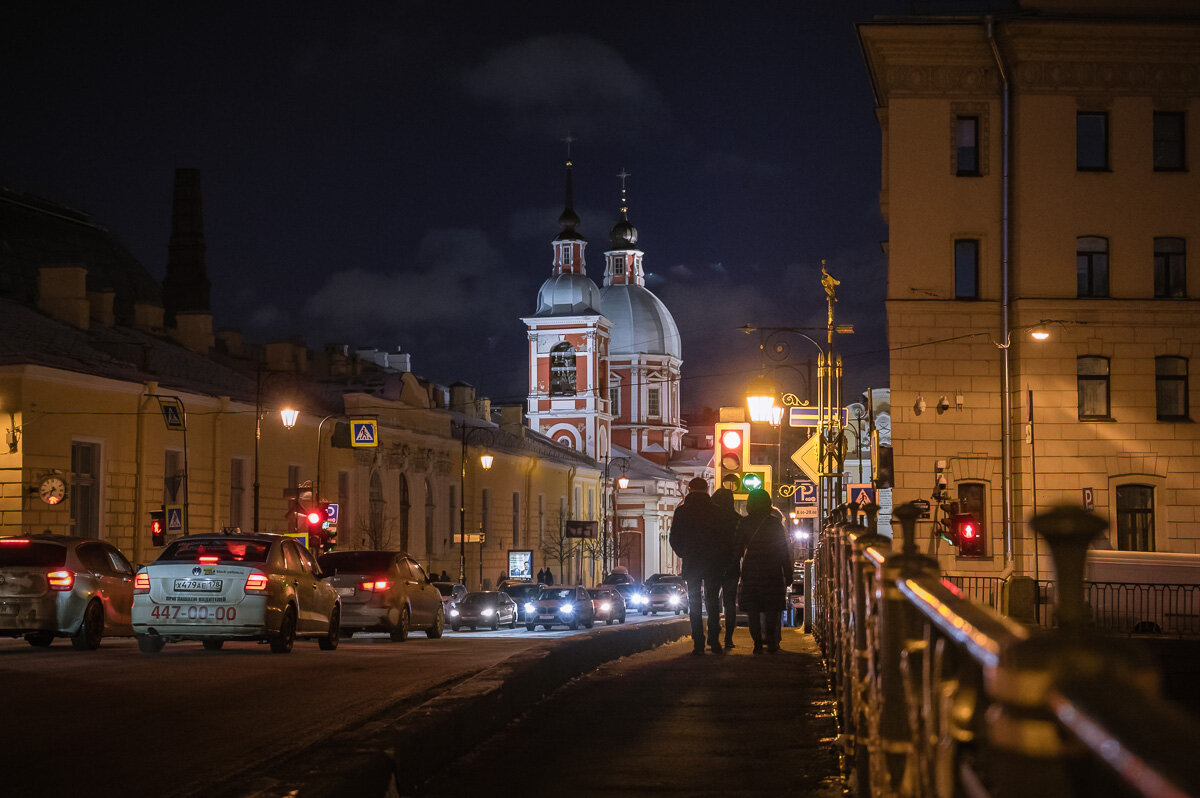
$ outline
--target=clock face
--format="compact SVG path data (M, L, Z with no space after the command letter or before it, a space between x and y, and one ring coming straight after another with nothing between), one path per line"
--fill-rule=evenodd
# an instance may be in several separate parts
M43 479L38 490L39 496L46 504L55 505L59 503L65 498L66 490L66 486L63 480L56 476L51 476Z

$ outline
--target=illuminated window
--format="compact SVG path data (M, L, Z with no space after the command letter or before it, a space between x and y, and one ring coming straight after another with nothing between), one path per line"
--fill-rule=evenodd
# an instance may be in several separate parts
M1154 530L1154 488L1149 485L1131 484L1116 486L1117 549L1128 551L1155 551Z
M1155 237L1154 242L1153 264L1154 268L1154 294L1156 298L1186 298L1186 263L1185 242L1184 238L1168 237Z
M1076 139L1077 171L1105 171L1109 170L1108 153L1108 114L1101 112L1077 112Z
M576 353L573 347L568 342L561 342L552 348L550 354L550 396L574 396L576 392Z
M1092 297L1108 297L1108 239L1103 237L1086 236L1077 238L1077 255L1076 259L1077 279L1077 296L1081 298Z
M1083 356L1077 358L1078 420L1106 420L1110 418L1110 400L1109 361L1107 357Z
M1174 356L1163 356L1155 358L1156 383L1156 411L1158 420L1187 420L1189 412L1188 401L1188 362L1185 358Z
M1153 112L1153 171L1186 171L1185 124L1185 114L1181 112Z

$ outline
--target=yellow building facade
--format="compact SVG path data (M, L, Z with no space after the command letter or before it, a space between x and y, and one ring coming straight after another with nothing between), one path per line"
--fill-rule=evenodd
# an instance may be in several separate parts
M950 497L982 520L987 540L982 557L963 557L933 539L928 521L918 531L947 567L958 572L1005 570L1044 577L1049 560L1037 556L1027 519L1057 502L1089 505L1110 523L1104 548L1157 555L1200 554L1200 433L1194 423L1200 353L1200 88L1200 21L1191 2L1142 4L1025 3L1017 15L975 20L918 18L861 24L859 34L876 98L882 141L881 209L889 227L887 305L896 503L931 497L940 470Z

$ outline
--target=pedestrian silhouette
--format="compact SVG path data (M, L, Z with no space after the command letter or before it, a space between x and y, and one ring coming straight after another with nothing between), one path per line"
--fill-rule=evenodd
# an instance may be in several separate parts
M781 615L785 608L786 587L791 568L791 559L785 531L781 522L773 513L769 494L760 489L749 492L747 500L748 515L738 525L739 544L745 551L741 567L741 589L740 606L748 615L748 625L754 644L754 654L761 654L765 645L770 653L778 652L781 639Z
M727 552L721 549L717 540L715 510L707 493L709 483L698 476L688 482L688 492L683 501L675 510L669 537L670 546L682 561L682 574L687 585L689 614L694 654L701 655L705 653L705 627L703 613L708 610L708 645L714 653L725 653L720 644L720 588Z
M725 553L723 570L720 579L721 601L725 620L724 649L734 648L733 635L737 625L737 604L736 599L743 551L738 545L737 532L742 516L734 509L734 496L732 491L722 487L714 492L711 499L716 521L715 528L717 543Z

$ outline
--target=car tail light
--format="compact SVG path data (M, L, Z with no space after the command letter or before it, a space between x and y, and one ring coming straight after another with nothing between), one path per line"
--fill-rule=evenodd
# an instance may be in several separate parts
M134 594L148 594L150 590L150 580L147 572L142 571L136 574L134 582Z
M54 590L63 591L71 590L73 586L75 578L75 574L71 571L67 570L50 571L47 575L47 581L50 588Z
M198 557L198 561L202 563L215 563L219 562L219 557L214 555L202 555Z
M0 545L28 545L31 540L24 538L0 538Z
M359 590L374 592L385 592L391 587L391 581L384 579L361 582L358 586Z
M247 576L244 588L244 593L266 593L268 585L268 577L263 573L256 571L252 571Z

